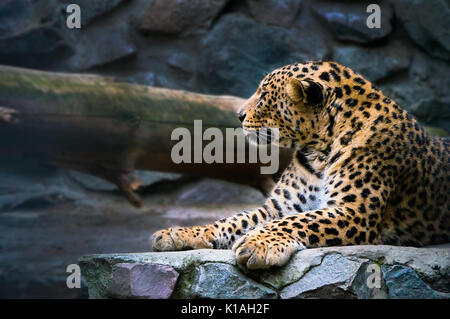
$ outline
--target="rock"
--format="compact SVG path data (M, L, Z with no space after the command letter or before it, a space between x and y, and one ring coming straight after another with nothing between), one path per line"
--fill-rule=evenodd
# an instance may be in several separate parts
M138 84L150 86L155 86L156 82L156 76L154 72L138 72L128 76L118 77L118 81L126 82L134 84Z
M264 272L258 273L258 280L265 284L278 290L280 290L292 283L299 281L308 271L322 262L322 254L317 252L318 251L314 249L303 250L300 254L294 255L290 262L285 266L280 268L274 267L274 268ZM251 276L251 273L247 274Z
M411 56L407 47L398 42L394 42L383 47L369 48L364 47L346 46L336 47L333 53L333 60L351 68L355 71L366 77L371 81L376 81L384 79L396 73L407 69L410 64Z
M396 299L432 299L449 298L450 294L441 293L436 291L431 288L410 268L400 265L395 265L391 266L383 266L383 273L388 291L389 298Z
M450 73L450 66L446 61L432 60L428 59L423 53L415 52L408 72L405 76L399 78L393 81L386 81L380 85L386 95L395 100L397 103L417 117L419 121L431 126L437 126L442 128L447 131L450 131L450 95L448 91L450 84L450 79L443 75Z
M117 186L112 183L100 178L96 177L95 176L86 174L75 171L69 171L71 170L67 171L67 175L72 179L83 186L85 188L90 190L99 191L109 191L118 190Z
M403 25L412 39L427 52L436 57L446 59L450 59L450 35L448 31L450 28L450 11L449 2L444 0L436 0L432 1L426 0L401 0L399 1L393 1L397 18L401 21Z
M135 298L158 299L166 299L170 297L172 293L179 275L172 267L163 265L151 264L127 263L120 263L113 266L111 282L107 294L115 298Z
M320 264L310 270L298 281L288 286L281 291L281 298L306 298L310 297L319 298L344 298L353 297L349 289L351 286L359 268L362 262L358 260L354 261L343 257L337 254L325 256Z
M207 263L197 267L189 276L189 280L182 282L177 293L177 297L185 298L238 299L261 299L276 298L277 293L273 290L248 278L243 277L236 268L229 264L215 263Z
M54 58L59 54L63 54L70 51L70 47L64 38L61 31L63 17L57 9L59 4L54 0L46 1L40 0L36 1L18 0L8 0L0 2L0 63L5 63L23 66L34 67L41 67Z
M174 181L181 178L182 176L181 174L173 173L168 173L155 171L151 171L137 170L136 172L137 176L142 183L142 186L148 186L156 183L169 181Z
M359 2L346 2L344 6L342 3L332 1L321 1L314 4L313 9L323 21L327 24L329 29L339 40L350 41L360 43L367 43L384 38L390 34L392 30L391 20L393 16L393 11L391 5L386 1L381 1L377 2L381 10L381 28L369 28L366 23L367 19L371 13L366 13L366 5L363 5Z
M255 20L268 24L280 26L285 27L290 27L292 24L296 16L301 5L302 1L296 0L247 0L248 5L251 13Z
M109 191L118 190L117 186L107 181L94 176L82 173L75 171L67 171L68 176L80 184L85 188L89 190L100 191ZM181 174L170 173L166 173L154 171L147 171L137 170L136 175L142 183L141 187L145 187L159 182L168 181L172 181L177 179L181 177Z
M181 34L185 35L198 33L210 27L213 20L226 4L229 0L155 0L149 9L143 16L140 25L140 30L145 33L176 34Z
M0 63L9 63L22 66L42 68L47 66L52 67L66 67L65 60L75 52L75 56L69 61L69 68L73 70L82 70L114 61L134 53L135 49L128 35L127 31L120 28L103 27L97 28L85 28L96 18L110 11L125 0L77 1L81 8L81 30L70 30L65 26L66 12L66 6L74 1L66 0L34 1L20 0L8 1L0 3Z
M94 0L96 1L88 0L77 0L76 4L79 5L82 13L81 16L81 28L85 27L97 18L108 13L121 4L130 0ZM75 3L71 0L58 0L61 4L61 8L65 13L65 8L70 4Z
M305 10L304 12L302 11L300 15L296 20L294 24L289 31L289 38L288 38L291 54L294 58L295 62L304 62L314 60L330 60L330 50L328 44L329 40L327 36L323 34L323 27L320 22L310 12Z
M72 70L86 70L95 67L101 66L135 54L138 51L130 36L127 23L120 23L116 25L106 26L103 28L91 28L81 29L76 39L77 44L75 48L75 53L68 62L69 66Z
M243 97L247 97L253 94L264 75L278 67L294 62L290 48L289 34L283 29L256 23L251 19L239 14L229 14L222 17L204 39L202 45L199 69L201 79L208 93L219 94L231 94Z
M433 118L442 113L444 105L435 104L435 96L433 91L429 86L429 85L418 82L405 81L388 86L383 90L386 94L388 96L393 99L404 108L409 111L421 120L428 122L433 120ZM436 111L432 109L436 107Z
M184 72L190 74L188 73L193 73L195 70L195 65L193 61L192 57L185 53L179 52L174 52L169 56L167 61L168 65L174 69L174 70Z
M371 262L364 262L358 270L354 279L351 286L352 296L356 296L360 299L384 299L388 298L387 287L384 281L380 275L381 271L381 267L377 264L370 261ZM370 283L370 287L368 286Z
M261 192L255 189L240 185L228 182L210 179L205 179L198 182L192 183L183 189L182 189L180 194L176 201L176 203L183 206L195 204L228 204L233 203L252 204L259 203L264 204L265 198Z
M129 254L91 255L80 258L81 273L87 282L91 298L113 297L108 293L113 286L130 287L121 276L121 282L115 283L114 274L115 265L119 264L127 269L136 264L143 265L163 265L170 266L178 272L179 276L171 296L177 298L367 298L450 298L450 256L450 246L446 244L438 248L423 248L401 247L381 245L377 246L354 246L307 249L296 253L286 266L273 268L268 270L250 271L241 265L236 264L234 253L230 250L199 250L175 252ZM160 289L152 283L146 287L140 287L141 291L151 294L153 289Z
M84 197L76 187L70 187L60 170L50 167L46 167L42 165L36 160L29 159L25 160L19 160L16 158L3 157L0 161L0 166L3 168L0 173L0 211L17 210L21 207L29 207L50 205L67 201L75 201ZM32 219L33 214L27 216Z
M249 18L239 14L227 14L218 21L212 30L203 40L199 66L200 78L206 92L216 94L231 94L243 97L248 97L253 94L262 78L276 68L295 62L322 59L326 57L329 51L324 39L316 37L309 31L316 27L309 17L302 17L301 22L297 23L289 30L279 27L260 24Z
M47 24L49 22L53 22L54 18L54 9L56 5L56 0L44 1L35 1L31 2L26 0L5 0L0 3L0 38L3 39L17 36L33 30Z

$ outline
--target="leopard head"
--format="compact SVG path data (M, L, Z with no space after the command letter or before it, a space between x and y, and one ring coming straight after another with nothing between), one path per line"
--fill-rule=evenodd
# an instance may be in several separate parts
M324 62L309 62L307 63L298 63L285 66L270 73L263 79L255 93L250 97L239 111L238 116L241 121L246 134L255 134L258 142L265 139L264 143L270 142L277 143L280 147L293 148L300 147L305 144L312 143L319 137L319 131L329 124L330 118L326 110L335 97L332 83L321 78L321 74L330 67Z

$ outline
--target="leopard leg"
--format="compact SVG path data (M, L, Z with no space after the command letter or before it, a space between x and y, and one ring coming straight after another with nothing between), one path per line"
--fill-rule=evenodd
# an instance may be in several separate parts
M283 217L284 211L289 208L284 204L286 193L279 191L285 187L286 180L295 173L292 162L283 173L280 179L263 206L259 208L249 211L245 211L233 216L226 218L205 226L183 227L176 227L158 231L152 236L151 240L154 250L161 251L208 248L221 249L230 249L236 240L248 232L259 226L263 226L269 222Z
M151 239L153 250L158 251L165 251L180 250L208 248L215 249L227 249L231 248L235 241L247 232L265 224L270 221L281 217L281 213L271 200L261 207L250 211L245 211L233 216L218 221L212 224L203 226L185 227L175 227L155 232Z
M318 247L374 243L379 236L376 223L369 226L364 215L356 213L352 208L327 208L289 216L269 223L262 227L258 227L239 239L232 248L236 255L238 262L246 265L248 269L264 269L274 266L282 266L287 262L294 252L307 248ZM349 220L361 220L358 224L350 224Z

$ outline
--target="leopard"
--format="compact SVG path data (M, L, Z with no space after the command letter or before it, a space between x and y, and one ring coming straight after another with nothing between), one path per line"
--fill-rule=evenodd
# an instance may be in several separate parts
M253 133L263 129L278 129L278 146L293 149L292 160L281 174L262 206L244 211L204 226L174 227L158 231L150 238L154 251L168 251L192 249L232 249L239 264L249 269L266 269L285 265L294 253L304 249L334 246L361 245L387 245L419 247L449 242L450 229L449 214L450 155L450 140L446 137L431 136L413 116L363 76L349 68L333 61L309 61L286 65L266 75L255 92L240 109L237 115L246 133ZM276 143L266 136L266 142Z

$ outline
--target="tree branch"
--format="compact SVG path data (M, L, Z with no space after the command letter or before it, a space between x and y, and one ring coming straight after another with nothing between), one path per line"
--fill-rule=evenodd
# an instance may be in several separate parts
M166 171L217 178L253 186L267 192L273 185L273 176L260 175L259 164L222 164L218 163L176 164L171 160L171 150L176 141L171 141L171 132L178 127L185 127L192 131L194 120L203 119L203 128L216 127L223 129L241 127L235 112L245 100L230 96L214 96L117 82L111 78L92 75L53 73L4 66L0 67L0 153L35 157L45 163L90 174L115 183L133 205L140 206L140 200L136 192L140 184L133 174L134 169ZM286 166L291 156L291 151L283 151L281 155L280 170Z

